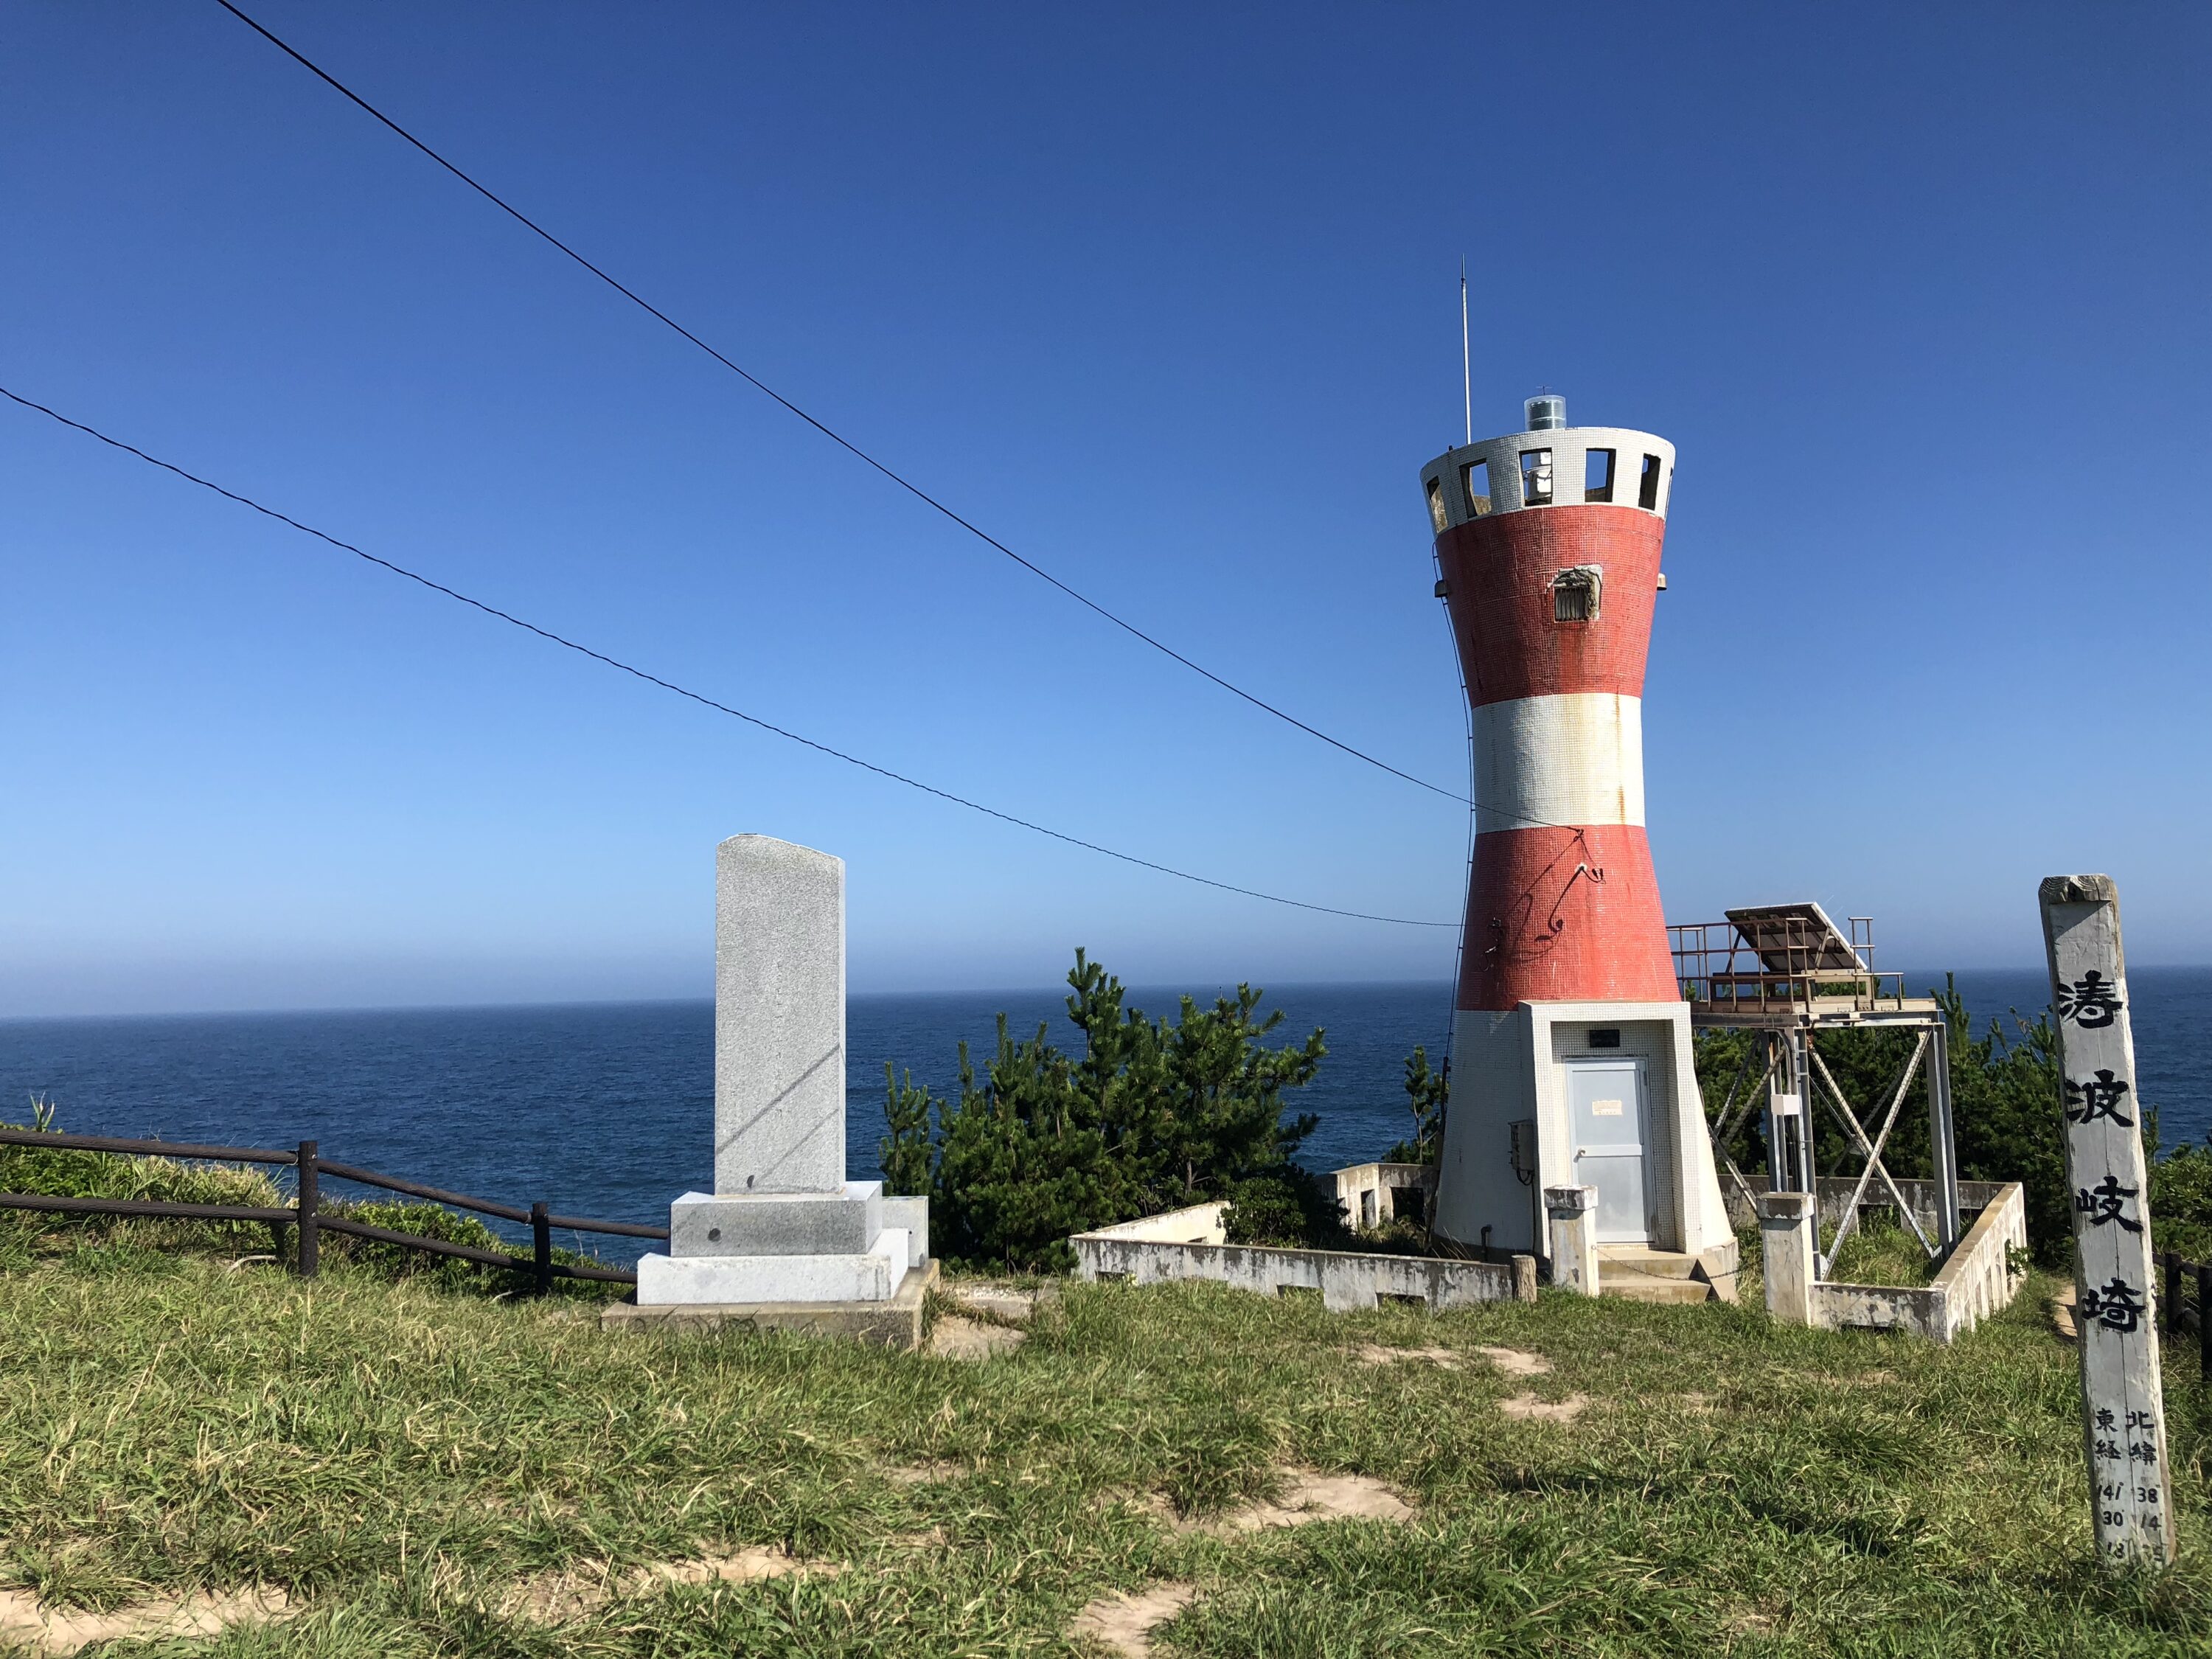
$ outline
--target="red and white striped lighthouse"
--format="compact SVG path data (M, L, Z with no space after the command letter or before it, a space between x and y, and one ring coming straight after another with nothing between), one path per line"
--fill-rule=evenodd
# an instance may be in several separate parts
M1599 1240L1620 1249L1691 1255L1734 1247L1719 1199L1645 825L1642 701L1675 453L1667 440L1626 428L1568 427L1564 398L1547 394L1527 401L1527 430L1449 451L1422 470L1437 567L1471 709L1476 830L1455 1014L1454 1080L1437 1206L1437 1230L1466 1244L1548 1254L1541 1191L1547 1187L1595 1192Z
M1472 712L1476 837L1456 1007L1508 1011L1523 1001L1656 1000L1678 994L1645 830L1640 711L1674 449L1657 436L1622 429L1566 428L1562 398L1530 398L1528 432L1453 452L1425 472L1439 570Z

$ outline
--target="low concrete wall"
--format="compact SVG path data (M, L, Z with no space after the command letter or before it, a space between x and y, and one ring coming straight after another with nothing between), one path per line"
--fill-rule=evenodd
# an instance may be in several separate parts
M1810 1322L1819 1327L1908 1330L1938 1341L1949 1342L2010 1303L2018 1282L2008 1267L2008 1251L2027 1248L2024 1192L2018 1183L1972 1183L1992 1188L1995 1192L1929 1287L1877 1286L1817 1281L1810 1286Z
M1856 1176L1821 1178L1818 1181L1819 1218L1824 1228L1838 1225L1858 1182ZM1899 1179L1896 1185L1925 1231L1934 1238L1939 1224L1936 1184L1932 1180ZM1962 1181L1958 1184L1962 1217L1986 1208L2004 1189L2007 1183ZM1754 1207L1730 1182L1723 1182L1730 1224L1741 1230L1756 1224ZM1860 1204L1862 1224L1868 1211L1893 1210L1896 1206L1878 1179L1868 1186ZM1748 1176L1747 1183L1755 1196L1771 1190L1767 1176Z
M1513 1264L1231 1245L1221 1242L1221 1204L1181 1210L1072 1237L1079 1276L1085 1280L1125 1279L1139 1284L1203 1279L1271 1296L1290 1290L1319 1291L1325 1308L1339 1311L1376 1307L1382 1299L1419 1303L1435 1310L1516 1298L1516 1282L1534 1298L1534 1272L1516 1273Z

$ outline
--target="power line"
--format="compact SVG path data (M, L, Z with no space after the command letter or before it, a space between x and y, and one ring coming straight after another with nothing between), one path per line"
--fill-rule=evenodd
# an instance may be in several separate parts
M930 507L1089 610L1220 688L1343 752L1413 784L1464 805L1468 797L1417 777L1328 734L1210 671L1092 599L1017 551L760 380L477 180L228 0L215 0L223 9L394 134L559 252L803 422Z
M1457 923L1371 915L1284 897L1183 871L1057 830L947 791L805 737L615 658L474 598L295 519L0 386L0 396L67 427L460 604L655 686L840 761L939 799L1075 847L1160 873L1238 895L1316 912L1376 922L1435 927L1455 927Z

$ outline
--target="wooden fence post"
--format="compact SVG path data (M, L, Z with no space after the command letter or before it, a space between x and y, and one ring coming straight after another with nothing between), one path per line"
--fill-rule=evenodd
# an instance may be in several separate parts
M532 1203L531 1213L533 1238L534 1293L541 1297L550 1293L553 1282L549 1203L540 1200Z
M2212 1264L2198 1264L2195 1273L2200 1357L2200 1378L2206 1382L2212 1382Z
M297 1187L297 1251L295 1267L299 1277L313 1279L319 1272L319 1182L317 1164L317 1142L311 1139L299 1142L296 1162Z
M2046 878L2039 890L2059 1041L2068 1185L2073 1190L2077 1282L2076 1314L2085 1437L2098 1553L2110 1566L2168 1565L2175 1554L2156 1318L2157 1291L2128 997L2115 884L2105 875Z

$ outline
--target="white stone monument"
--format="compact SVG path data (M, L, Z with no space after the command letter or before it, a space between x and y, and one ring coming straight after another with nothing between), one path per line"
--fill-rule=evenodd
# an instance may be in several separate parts
M906 1283L927 1257L927 1199L884 1197L881 1182L846 1179L844 864L836 857L760 835L738 835L717 848L714 1193L686 1193L672 1205L669 1251L645 1255L638 1264L637 1308L753 1317L758 1322L842 1328L835 1319L773 1317L779 1308L807 1316L842 1306L919 1302L920 1279Z

